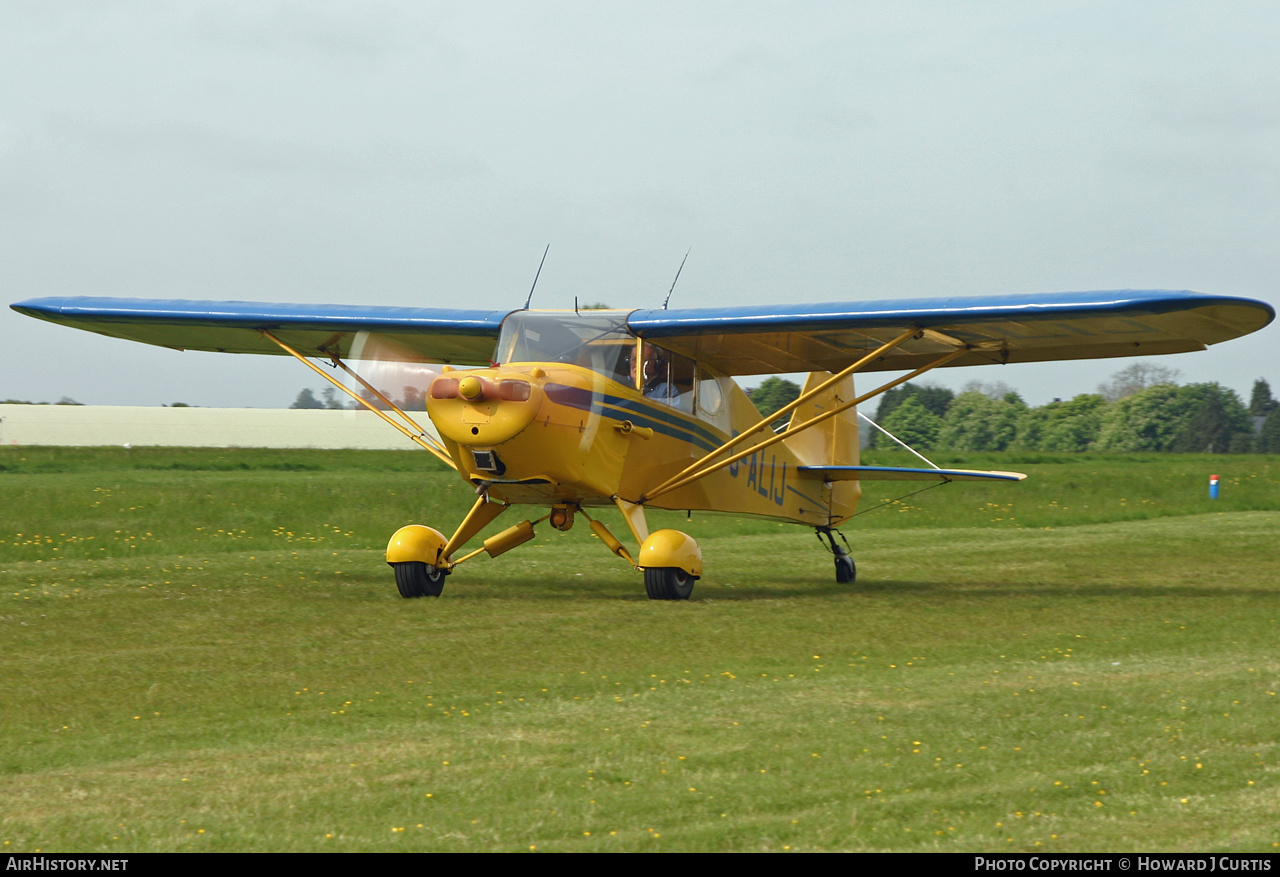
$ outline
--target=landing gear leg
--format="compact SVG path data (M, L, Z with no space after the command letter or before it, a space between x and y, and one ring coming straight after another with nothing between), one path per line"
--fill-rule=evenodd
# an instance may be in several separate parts
M848 543L842 533L832 528L817 528L817 535L820 541L825 541L834 557L836 582L843 584L853 584L856 579L856 565L848 550ZM843 545L836 543L834 535L839 535Z

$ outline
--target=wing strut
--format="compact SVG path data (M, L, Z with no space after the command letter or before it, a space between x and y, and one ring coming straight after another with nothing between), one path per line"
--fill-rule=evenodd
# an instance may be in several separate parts
M920 334L920 330L913 328L877 348L810 391L802 393L799 397L767 417L748 430L735 436L646 494L641 503L673 488L678 480L682 484L694 479L681 480L686 476L698 471L717 456L761 431L781 416L789 413L833 385L847 377L881 356ZM733 460L724 461L723 466L739 458L734 456ZM702 475L715 469L707 469Z
M638 502L642 504L660 495L699 479L719 469L732 464L754 453L839 414L848 409L932 369L939 367L971 351L969 347L965 346L944 355L904 376L889 382L874 390L859 396L795 426L789 426L783 431L745 450L686 475L677 476L644 495ZM696 468L715 454L710 454L692 468ZM827 381L822 386L824 387L832 381ZM802 394L801 399L811 394Z
M453 461L441 448L437 448L426 433L413 419L343 363L336 355L328 354L331 360L363 385L413 427L418 430L416 434L392 418L309 360L302 354L264 329L260 331L262 336L268 339L307 366L370 411L377 415L393 427L456 471L457 467Z

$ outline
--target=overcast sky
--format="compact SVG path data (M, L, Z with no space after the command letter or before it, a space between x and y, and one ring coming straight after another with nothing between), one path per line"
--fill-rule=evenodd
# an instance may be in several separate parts
M686 249L693 248L671 303L683 307L1131 288L1189 289L1280 302L1280 5L1273 2L641 2L65 2L5 0L0 6L0 271L8 302L49 294L503 308L521 307L545 245L552 244L533 305L571 308L574 297L625 307L659 307ZM139 405L284 406L318 380L292 359L170 352L38 322L4 309L0 398ZM1246 396L1258 376L1280 389L1280 325L1202 353L1157 359L1191 381L1219 381ZM1010 383L1033 405L1087 391L1132 359L937 371L931 380L956 388L973 379Z

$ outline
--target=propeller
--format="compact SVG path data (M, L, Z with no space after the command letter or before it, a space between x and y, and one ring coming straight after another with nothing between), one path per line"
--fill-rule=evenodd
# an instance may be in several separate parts
M358 364L352 367L362 378L406 412L424 412L426 395L431 384L441 374L438 365L422 362L419 356L408 348L385 336L362 331L354 338L349 357ZM365 387L349 381L352 390L377 405L381 405ZM428 428L429 422L421 424Z
M438 365L421 361L421 357L405 346L385 336L362 331L354 338L349 357L355 362L352 371L403 411L434 446L443 454L443 444L433 422L426 413L426 399L432 383L441 374ZM379 408L387 407L376 395L349 374L345 383L351 390Z

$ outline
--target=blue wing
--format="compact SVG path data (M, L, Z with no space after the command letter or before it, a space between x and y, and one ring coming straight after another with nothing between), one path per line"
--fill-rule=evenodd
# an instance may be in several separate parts
M506 311L492 311L338 305L164 300L88 297L52 297L32 299L11 306L14 310L33 317L109 336L172 348L237 353L284 354L279 347L259 334L265 328L306 355L330 351L344 357L350 355L352 343L361 332L375 333L419 361L488 366Z
M1125 290L968 298L950 298L668 310L633 311L627 323L636 334L735 375L838 370L912 327L922 334L871 364L865 371L906 370L922 366L963 344L971 351L950 362L950 366L1164 354L1196 350L1261 329L1276 316L1271 306L1261 301L1180 291Z
M751 307L633 311L627 321L633 332L733 375L837 370L907 330L918 330L920 335L872 363L866 371L913 369L961 346L969 349L949 366L1163 354L1196 350L1261 329L1274 319L1274 309L1260 301L1187 292L1149 291L1112 291L975 298L950 298ZM411 357L422 361L487 365L507 311L229 302L57 297L33 299L11 307L34 317L107 335L178 349L275 354L283 352L257 331L267 329L305 354L331 351L345 357L359 332L377 333Z

